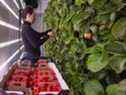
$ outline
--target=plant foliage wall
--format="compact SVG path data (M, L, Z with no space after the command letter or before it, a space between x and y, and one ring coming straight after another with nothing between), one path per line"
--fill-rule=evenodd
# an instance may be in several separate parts
M71 90L71 95L126 95L126 70L125 72L126 66L126 0L50 0L49 5L46 11L44 18L46 24L48 28L53 28L55 35L55 37L48 41L45 45L47 56L51 57L57 64L69 86Z

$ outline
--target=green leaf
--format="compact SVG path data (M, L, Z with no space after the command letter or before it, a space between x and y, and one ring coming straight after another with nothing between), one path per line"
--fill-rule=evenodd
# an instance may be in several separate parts
M88 0L89 4L93 6L93 7L97 9L102 8L107 0Z
M79 23L83 20L86 19L91 15L90 12L86 11L82 11L84 10L80 11L79 11L73 16L72 21L74 24Z
M126 92L126 79L124 79L119 82L119 86L121 90Z
M112 42L109 42L109 43L105 45L105 50L106 50L111 54L124 54L125 56L126 52L126 44L122 42L116 41Z
M80 5L86 2L85 1L85 0L75 0L75 5L81 6Z
M104 93L104 89L100 82L97 80L94 80L86 82L84 90L85 91L85 95L106 95Z
M120 88L118 84L112 84L114 85L109 85L107 88L106 93L107 91L107 95L126 95L125 92L123 92Z
M113 23L114 22L116 18L116 13L114 11L112 14L111 12L110 19Z
M104 51L103 47L97 47L97 46L93 48L95 49L88 52L92 52L91 53L88 58L87 63L86 61L89 70L93 72L97 72L101 70L106 67L109 62L108 60L109 58L108 57L108 53L107 55L106 51Z
M125 68L126 70L126 56L116 55L114 57L113 55L110 59L110 63L109 61L111 68L117 73L121 73Z
M115 5L121 4L123 0L111 0L113 4L117 4Z
M113 25L112 30L111 30L113 35L117 40L121 40L126 41L126 18L119 18L121 19L117 20L117 22Z
M105 24L110 20L110 16L111 15L107 14L102 15L100 14L96 16L95 19L96 21L95 22L99 24Z
M116 6L117 11L121 11L119 10L121 9L126 6L125 5L124 3L123 5L123 1L125 0L113 0L111 1L114 6Z

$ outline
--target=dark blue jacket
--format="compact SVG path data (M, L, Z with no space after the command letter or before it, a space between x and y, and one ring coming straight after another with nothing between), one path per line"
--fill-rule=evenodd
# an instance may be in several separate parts
M25 21L22 27L22 37L24 45L25 52L27 52L35 56L35 57L39 57L40 55L40 47L47 39L48 41L49 36L46 34L51 30L49 30L45 32L40 33L36 31L32 28L30 23L26 22Z

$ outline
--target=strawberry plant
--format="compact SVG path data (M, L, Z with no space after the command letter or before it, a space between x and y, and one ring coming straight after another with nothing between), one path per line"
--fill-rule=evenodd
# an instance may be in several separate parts
M50 0L49 5L46 11L44 18L47 28L53 28L55 37L49 40L45 45L46 55L52 58L57 64L63 76L67 82L71 90L71 95L114 95L114 93L118 93L115 95L124 95L125 91L120 90L120 87L117 87L123 79L125 79L124 75L123 75L126 69L125 65L126 63L126 43L125 39L126 31L126 20L125 22L126 2L123 0L68 0ZM125 87L125 84L123 84L123 87ZM112 89L118 89L115 91ZM87 37L90 38L91 39L87 39Z

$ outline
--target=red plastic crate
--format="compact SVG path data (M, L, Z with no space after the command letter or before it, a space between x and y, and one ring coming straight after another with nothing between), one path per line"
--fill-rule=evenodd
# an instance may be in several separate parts
M42 69L42 70L38 68L34 71L35 74L46 75L50 75L48 74L52 75L56 75L55 74L50 68Z
M51 91L49 92L53 91L51 92L55 91L60 92L61 90L61 88L58 82L54 83L56 82L40 82L38 86L41 88L41 92L46 92Z
M36 86L34 86L32 90L33 94L34 95L39 95L40 91L41 91L40 87Z
M22 87L24 86L31 89L33 93L33 95L40 95L40 91L41 92L43 93L41 95L43 95L43 94L44 93L47 93L47 94L44 94L45 95L48 95L48 94L49 93L47 92L51 93L55 92L60 93L62 89L61 84L60 86L61 81L59 84L59 78L55 75L57 75L57 71L56 73L55 69L53 69L53 65L51 69L51 67L48 63L48 61L44 60L39 60L37 63L37 67L29 68L19 68L21 67L16 68L12 74L12 75L9 81L7 81L7 85L21 86ZM49 95L50 95L52 94L49 94Z
M11 79L13 80L17 80L26 81L28 80L28 77L23 75L13 75Z
M27 87L27 82L26 81L22 81L16 80L17 81L13 80L9 80L11 81L8 81L8 86L18 86L23 87Z
M15 74L20 75L24 75L28 76L30 74L31 70L19 69L19 68L15 70L14 73Z

